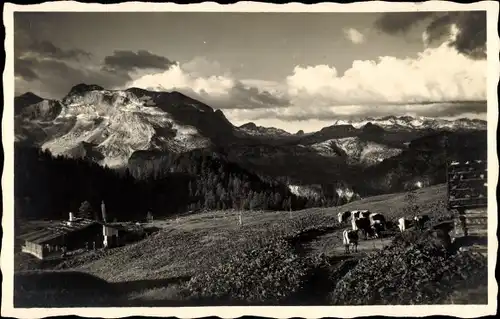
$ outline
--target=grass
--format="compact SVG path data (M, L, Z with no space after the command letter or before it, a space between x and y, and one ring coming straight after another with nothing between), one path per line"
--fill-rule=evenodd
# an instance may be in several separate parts
M47 265L44 269L65 269L91 274L111 284L137 283L124 290L126 304L148 305L197 304L233 304L237 302L252 302L259 304L311 303L313 295L316 301L328 301L327 295L334 289L334 283L356 264L354 259L346 263L340 236L342 230L349 225L338 225L336 212L364 208L383 213L390 221L409 214L406 210L405 193L366 198L337 208L315 208L292 212L291 218L289 212L243 212L243 225L238 225L239 211L212 211L165 220L155 220L151 225L162 230L141 241L130 245L105 251L101 250L84 253L54 265ZM437 221L445 215L445 184L418 190L417 203L420 213L429 215ZM322 284L323 288L317 290L315 296L310 293L315 290L311 283ZM242 287L246 289L239 298L235 292ZM30 264L26 263L24 268L39 267L36 263ZM370 252L371 242L366 242L365 252ZM265 263L273 265L273 270L265 269ZM291 244L294 238L299 238L298 244ZM171 278L185 278L172 283ZM357 255L356 260L363 256Z
M73 271L29 271L25 272L19 272L14 275L14 306L26 308L37 307L46 307L49 305L53 307L76 307L83 306L88 307L111 306L116 303L116 293L110 284L103 280L95 276L89 274Z

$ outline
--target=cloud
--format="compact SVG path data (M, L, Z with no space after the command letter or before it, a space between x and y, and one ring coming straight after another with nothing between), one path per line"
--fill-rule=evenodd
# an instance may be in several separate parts
M20 14L16 13L14 17L14 58L15 90L16 94L22 94L25 89L47 98L61 98L66 95L74 84L83 82L99 84L105 86L114 86L123 83L131 79L125 74L111 74L107 72L103 72L98 68L92 66L91 53L78 48L62 48L43 38L47 36L44 27L47 21L46 13L35 14L27 13Z
M16 58L14 62L14 68L15 76L21 77L27 81L30 81L35 80L39 78L35 71L33 69L33 61L31 60L24 59L20 58Z
M42 40L44 41L34 41L26 45L25 51L29 52L36 55L56 59L71 59L90 58L91 53L85 51L80 49L71 49L65 50L60 48L56 46L50 41Z
M217 61L208 60L208 59L204 57L199 56L181 65L181 68L186 72L196 77L208 77L222 75L227 76L231 76L231 73L229 69L225 68Z
M320 106L348 105L353 104L394 104L472 100L486 100L486 82L487 62L483 60L474 60L460 54L446 43L436 48L427 48L415 58L399 59L387 56L379 57L377 61L367 60L354 61L351 68L340 76L334 66L320 65L303 67L297 65L292 74L286 79L289 96L293 104Z
M368 117L381 117L389 115L398 116L406 116L404 115L431 117L459 117L464 114L483 114L487 111L486 102L454 102L452 103L408 104L396 105L380 104L375 107L372 105L346 105L330 107L313 108L309 109L297 106L286 108L253 109L237 110L225 110L226 116L232 120L241 123L252 121L272 120L271 119L287 122L317 121L328 122L341 119L346 120L359 120Z
M484 59L485 29L485 18L483 12L424 13L385 14L376 24L380 30L393 35L406 33L416 24L424 24L422 37L427 46L416 58L399 58L383 56L373 60L355 60L347 71L340 73L334 65L298 65L291 69L289 75L280 81L268 81L260 79L237 79L230 70L218 62L199 57L185 63L179 63L145 50L133 51L115 51L100 61L93 60L89 53L77 48L61 48L37 35L42 28L34 27L35 31L15 29L15 69L16 93L26 89L45 97L62 98L76 83L96 84L109 89L136 87L157 90L178 90L215 108L223 109L231 121L273 121L296 123L303 121L318 122L372 116L400 115L445 116L485 113L485 104L469 103L450 103L450 101L473 101L486 99L486 79L487 63ZM345 29L345 36L355 43L360 43L366 39L357 29Z
M423 36L425 45L434 43L438 45L444 42L453 47L459 52L476 59L486 59L486 11L463 11L461 12L425 12L385 13L375 22L375 26L380 30L388 34L395 35L407 32L419 22L427 22ZM458 30L454 41L448 41L452 33L454 27Z
M16 76L15 80L16 93L25 93L19 91L31 82L31 91L41 96L48 98L60 99L65 96L74 85L78 83L88 83L97 84L110 89L118 87L131 80L130 74L126 73L110 72L103 70L98 66L94 66L77 61L66 61L27 55L15 60L15 72Z
M476 102L486 100L486 83L487 61L473 59L458 52L449 42L456 41L457 29L450 39L439 46L427 48L415 58L400 59L388 56L381 57L376 60L355 60L350 68L341 75L333 65L296 66L282 85L274 85L275 89L282 90L290 102L288 107L276 107L248 109L232 109L225 111L229 119L241 123L249 121L277 121L282 128L287 127L289 131L296 131L295 127L282 123L300 123L306 121L326 122L341 119L359 119L367 117L380 117L390 115L400 116L405 115L437 117L458 117L465 114L482 115L486 113L486 102ZM278 93L270 89L273 94ZM298 127L310 127L299 125Z
M140 50L136 52L123 50L116 50L113 54L105 57L104 60L104 67L113 70L133 71L139 69L165 69L175 64L175 62L170 60L167 58L162 56L156 55L146 50Z
M365 37L362 33L357 30L353 28L349 28L344 30L344 36L353 43L355 44L359 44L364 42L365 41Z
M454 21L454 24L458 30L455 40L451 44L459 52L478 59L486 59L486 12L480 11L467 13L460 12Z
M228 73L224 75L217 75L212 67L218 63L208 63L203 59L197 59L186 64L191 71L184 70L184 65L176 64L164 71L146 75L133 80L126 84L127 87L136 87L153 90L166 91L177 90L193 98L201 101L215 108L224 109L248 109L278 107L284 107L289 105L289 101L283 94L279 95L272 94L263 88L260 88L247 84L253 81L245 83L235 79ZM196 62L201 62L201 69L196 67ZM211 65L208 73L206 65ZM203 74L208 76L200 76Z
M411 28L416 24L431 17L436 13L433 12L389 12L381 15L375 22L375 26L380 30L388 34L395 35L407 32Z

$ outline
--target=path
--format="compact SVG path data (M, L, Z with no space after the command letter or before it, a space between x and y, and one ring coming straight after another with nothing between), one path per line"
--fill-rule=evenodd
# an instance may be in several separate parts
M335 256L344 255L344 247L342 241L342 230L338 230L323 234L309 241L302 243L304 250L311 254L318 254L322 253L328 256ZM393 236L377 239L360 239L358 246L358 253L353 253L350 255L362 255L370 253L374 251L380 250L391 243Z

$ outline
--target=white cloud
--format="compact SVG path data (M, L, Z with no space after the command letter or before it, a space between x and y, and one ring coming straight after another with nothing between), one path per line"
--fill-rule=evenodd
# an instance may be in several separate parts
M427 31L424 31L422 34L422 41L424 45L424 47L428 47L429 41L428 43L429 39L429 35Z
M178 63L161 72L154 73L141 76L130 82L125 85L127 87L137 87L151 90L164 91L169 91L176 90L188 95L205 103L215 108L226 109L249 109L275 107L282 107L288 105L288 100L276 89L272 92L268 92L265 87L256 87L255 84L263 84L264 82L247 80L246 82L235 79L231 76L230 72L226 71L215 62L210 62L204 59L197 58L185 64L181 65ZM271 87L272 82L265 82L267 86ZM224 75L217 75L218 71L224 72Z
M227 95L228 91L236 84L233 79L223 76L214 75L207 77L201 77L184 71L178 63L165 71L142 76L128 84L125 86L132 87L130 86L156 90L179 90L188 89L199 94L203 93L213 96Z
M413 103L433 101L480 100L486 99L486 82L487 60L473 60L459 53L446 43L436 48L427 48L416 58L399 59L387 56L381 57L376 61L368 60L355 60L351 67L341 77L333 66L321 65L304 67L300 66L295 67L293 74L287 77L286 81L289 95L294 103L303 103L307 105L307 101L313 101L327 106L357 104L390 103Z
M428 102L473 101L486 99L486 82L487 60L473 60L459 53L446 42L438 47L427 48L415 58L406 58L400 59L389 56L380 57L376 60L356 60L344 74L339 74L336 68L330 65L296 66L291 74L280 82L251 79L236 79L218 63L197 59L182 65L178 64L165 71L143 76L126 85L158 90L178 90L215 108L222 108L230 120L236 123L255 121L262 123L266 121L276 122L281 127L293 131L301 128L307 131L311 126L304 121L316 120L321 122L339 119L392 115L452 116L485 112L484 107L464 104L428 104ZM283 125L289 122L295 125Z
M227 69L222 66L219 62L215 61L211 61L203 57L195 57L195 58L181 65L181 68L188 73L194 76L199 77L207 77L223 75L227 77L231 76L231 72Z
M357 30L353 28L343 29L344 33L344 36L353 43L355 44L359 44L364 42L365 41L365 37L362 33Z

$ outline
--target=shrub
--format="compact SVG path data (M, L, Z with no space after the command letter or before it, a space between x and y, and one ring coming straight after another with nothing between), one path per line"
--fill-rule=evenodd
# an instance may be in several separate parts
M286 241L281 239L274 239L259 248L249 249L234 254L227 261L194 276L187 285L193 297L202 300L209 300L219 303L224 302L252 304L277 304L286 300L299 290L307 273L306 263L297 256Z
M392 245L381 251L368 256L362 260L338 282L332 295L332 303L337 304L359 305L376 304L431 304L442 303L458 287L468 280L487 272L486 258L470 253L459 253L448 257L447 251L435 243L430 232L420 233L410 231L396 237Z

